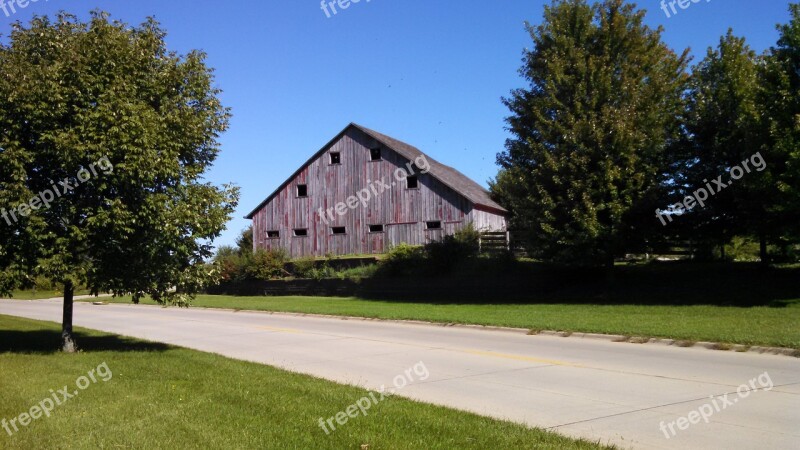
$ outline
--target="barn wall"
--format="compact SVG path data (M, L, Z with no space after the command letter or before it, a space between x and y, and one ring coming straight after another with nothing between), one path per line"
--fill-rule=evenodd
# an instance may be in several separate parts
M429 175L419 174L419 189L407 189L404 181L397 181L394 172L401 167L405 167L408 161L356 129L350 129L318 158L306 167L283 189L253 217L255 248L286 248L292 257L355 254L371 254L384 253L390 245L402 242L421 244L440 238L468 221L473 205L462 196ZM333 214L334 218L326 223L320 213L359 193L369 192L370 198L365 206L358 205L353 209L347 208L344 215ZM370 148L382 147L383 161L370 162ZM425 221L441 221L445 231L425 230ZM296 198L297 184L308 184L308 198ZM330 152L340 152L342 165L330 165ZM369 234L368 225L384 224L384 233ZM308 228L308 237L293 237L294 228ZM346 227L347 235L332 235L331 227ZM280 239L267 239L267 232L273 230L280 231Z
M472 222L477 230L484 231L506 231L507 227L507 222L504 216L476 209L473 209L469 214L467 220Z

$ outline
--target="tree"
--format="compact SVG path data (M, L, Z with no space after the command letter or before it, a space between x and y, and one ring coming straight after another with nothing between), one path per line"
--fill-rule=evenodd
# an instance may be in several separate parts
M221 188L204 182L202 177L219 154L218 136L228 127L229 111L221 105L204 54L194 51L182 57L165 49L165 33L152 18L136 28L120 22L110 22L106 13L95 11L87 24L63 12L53 22L47 17L35 17L27 27L19 23L13 25L9 43L0 47L0 207L2 211L0 254L0 288L7 291L40 274L64 286L62 349L70 353L76 349L72 331L72 304L74 287L83 284L94 293L131 294L135 303L146 294L161 304L186 305L200 288L216 275L203 263L238 202L238 189L228 185Z
M251 226L242 231L240 235L236 241L237 248L240 255L244 255L253 254L254 248L253 231L253 227Z
M760 84L763 88L760 92L759 100L762 105L764 153L772 174L771 184L775 189L761 198L770 217L774 234L785 241L800 242L800 236L800 182L800 4L794 3L789 7L792 18L788 24L778 26L780 36L776 47L771 48L765 57L765 63L762 67Z
M504 102L513 114L506 120L513 137L507 141L505 151L498 154L498 162L507 175L501 175L494 189L498 198L505 199L515 214L513 221L532 231L528 252L544 260L596 265L613 263L613 258L624 250L624 243L639 232L636 225L643 220L635 213L643 202L651 201L666 171L666 151L678 134L683 90L686 84L687 53L678 56L661 41L661 29L653 30L643 24L644 12L621 0L607 0L590 5L584 0L555 0L545 11L542 25L527 27L534 44L533 49L525 51L521 73L529 83L529 88L515 90ZM516 187L501 184L513 179Z
M731 182L730 170L758 152L760 147L759 128L759 110L757 101L758 83L758 57L747 45L744 38L735 37L730 29L715 49L709 48L706 57L694 68L688 98L686 128L688 133L687 148L683 168L685 184L680 192L681 198L692 195L693 190L710 186L712 197L705 201L705 205L693 208L682 220L693 220L696 232L723 246L736 234L766 235L764 202L760 198L771 183L764 181L770 174L750 169L744 178Z

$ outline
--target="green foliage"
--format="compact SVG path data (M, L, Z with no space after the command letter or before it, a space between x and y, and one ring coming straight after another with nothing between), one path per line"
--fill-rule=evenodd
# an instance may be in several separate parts
M380 267L378 264L369 264L343 270L337 273L337 277L341 279L351 279L355 280L362 279L371 278L377 275Z
M214 260L214 264L219 273L219 281L226 282L241 281L245 279L245 269L248 261L238 252L236 248L228 246L221 246L218 250Z
M9 42L0 44L0 168L0 208L11 210L52 188L53 182L70 178L75 188L50 202L50 207L36 209L12 224L0 222L0 290L20 284L19 273L31 274L69 285L85 284L91 291L133 295L134 302L146 294L163 303L184 305L205 285L219 276L203 262L212 255L212 246L237 206L238 189L230 186L219 188L202 180L219 153L218 136L228 128L229 112L219 101L212 74L201 51L180 56L166 49L164 31L152 18L139 26L109 21L107 13L93 12L88 23L62 12L55 20L37 15L28 26L13 24ZM104 160L103 171L76 185L76 175L96 165Z
M636 235L639 216L630 213L652 197L661 180L666 150L679 131L677 118L682 110L682 93L686 84L687 55L676 56L661 40L661 30L654 30L643 24L644 12L621 0L607 0L589 4L584 0L555 0L545 11L541 25L527 27L534 44L532 50L526 50L521 74L530 83L528 88L515 90L504 102L512 114L507 120L513 138L507 141L506 150L497 156L502 171L492 186L495 196L514 212L513 224L515 228L531 231L530 254L545 260L591 265L608 264L622 251L630 235Z
M425 258L425 251L423 246L415 246L405 243L401 243L392 247L387 253L381 264L381 272L390 276L399 276L408 275L414 272L423 262Z
M759 100L762 104L764 151L772 176L770 181L774 187L770 196L761 198L771 219L768 223L769 231L773 238L781 238L796 243L800 243L800 195L800 3L792 3L789 7L791 18L789 23L778 27L780 37L776 46L770 49L765 58L760 83L762 87Z
M319 280L327 278L335 278L339 276L338 272L330 265L328 257L319 261L316 258L310 257L295 259L292 263L293 271L294 275L300 278L312 279Z
M241 232L240 236L237 238L236 243L239 255L252 254L254 250L253 231L252 225Z
M697 240L703 239L708 242L723 243L736 234L757 234L765 228L763 223L766 213L762 197L767 196L774 185L770 181L770 163L763 172L754 169L732 184L729 171L757 153L762 139L759 135L759 110L757 102L758 82L758 59L742 38L735 37L730 29L715 49L709 48L706 56L695 68L691 79L685 123L687 135L674 179L681 182L676 185L674 203L679 202L694 191L711 185L716 193L702 207L698 206L679 218ZM730 185L723 189L709 181L717 180Z
M418 275L426 276L448 274L460 269L468 272L468 263L476 261L479 255L479 246L480 232L470 223L452 235L445 236L442 240L431 242L424 246L414 246L407 244L399 244L390 249L377 270L376 275L395 277Z
M306 257L297 259L292 262L295 275L300 278L314 278L314 273L316 268L317 262L314 257Z
M754 239L741 236L734 236L729 243L724 246L725 252L725 256L728 260L738 262L756 262L760 260L759 251L760 253L760 247L758 242Z
M288 261L288 254L283 250L268 250L260 249L248 257L245 257L246 264L245 271L246 278L250 280L267 280L285 277L290 274L284 269Z
M447 235L440 241L428 243L425 247L426 265L435 273L439 274L448 273L458 266L466 261L476 258L479 252L479 246L480 232L475 229L471 222L468 225L457 231L453 236Z

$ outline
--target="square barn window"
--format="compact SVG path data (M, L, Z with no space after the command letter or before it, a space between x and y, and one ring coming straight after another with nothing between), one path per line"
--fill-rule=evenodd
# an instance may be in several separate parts
M331 152L330 155L330 164L333 165L337 165L341 164L341 154L338 152Z
M374 148L370 150L370 153L371 161L378 161L382 160L382 153L380 148Z
M267 234L268 239L279 239L280 237L280 232L276 230L274 231L268 231Z
M384 226L382 225L369 225L369 232L372 233L383 233L384 231Z
M297 237L307 237L308 235L308 230L306 229L294 229L294 236Z
M442 225L441 221L430 221L426 222L426 229L429 230L440 230L442 229Z
M299 184L301 185L297 185L297 197L299 198L303 198L308 196L308 189L307 185L303 184Z
M417 176L409 176L406 178L407 182L407 188L410 189L418 189L419 187L419 182Z
M346 233L346 227L332 227L332 234L335 235L345 235Z

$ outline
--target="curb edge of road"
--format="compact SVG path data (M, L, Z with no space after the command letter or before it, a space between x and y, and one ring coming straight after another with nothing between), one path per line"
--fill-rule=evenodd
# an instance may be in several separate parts
M780 355L800 358L800 350L790 348L761 346L740 344L731 344L663 338L652 338L636 336L614 335L607 334L542 330L484 325L434 322L418 320L387 319L364 317L306 313L264 311L225 309L234 312L250 312L298 317L311 317L344 320L383 322L402 324L446 327L490 331L506 332L536 336L544 336L601 340L618 343L643 344L653 344L686 348L700 348L718 351L730 351L740 353L750 353ZM206 308L200 307L196 309L220 310L222 308Z

